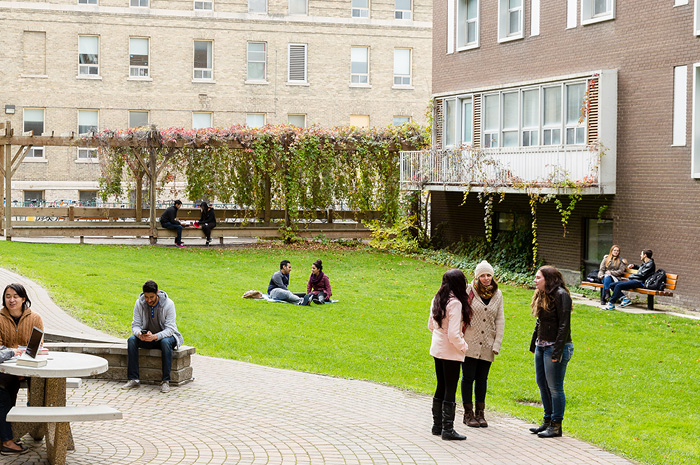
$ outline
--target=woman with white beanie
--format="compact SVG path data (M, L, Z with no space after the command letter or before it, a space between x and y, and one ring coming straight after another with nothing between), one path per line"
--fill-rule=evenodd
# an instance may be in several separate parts
M484 259L475 269L473 282L469 284L467 289L473 313L471 323L466 329L464 338L468 345L468 349L463 364L463 375L461 387L462 397L465 412L463 422L471 427L487 427L488 425L484 417L485 402L488 374L495 355L499 353L503 337L505 324L502 294L494 277L494 271L491 265ZM473 390L476 409L472 403L472 390Z

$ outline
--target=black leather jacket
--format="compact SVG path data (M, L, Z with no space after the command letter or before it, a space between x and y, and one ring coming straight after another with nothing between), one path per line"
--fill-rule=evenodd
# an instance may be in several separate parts
M543 341L554 342L552 358L557 360L561 360L565 343L572 342L571 336L570 321L572 306L572 301L568 292L563 287L558 287L550 296L550 308L546 310L540 311L532 337L530 347L531 352L535 352L535 345L538 338Z
M629 279L639 281L643 283L656 271L655 266L653 259L649 259L649 260L642 264L637 271L637 273L629 276Z

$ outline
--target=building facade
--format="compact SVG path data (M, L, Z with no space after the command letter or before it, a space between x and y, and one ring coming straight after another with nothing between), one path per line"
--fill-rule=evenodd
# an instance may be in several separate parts
M700 261L700 4L686 0L568 0L554 3L537 0L444 0L434 4L433 83L435 129L433 150L419 161L406 154L402 160L402 182L432 189L432 225L444 225L445 240L454 241L484 234L484 205L471 192L463 203L465 191L505 193L502 201L494 200L494 230L510 228L517 217L531 222L530 198L552 194L567 206L571 195L582 195L565 229L553 201L537 205L539 257L565 271L570 281L579 280L582 271L596 268L613 243L620 245L624 257L637 264L642 249L652 249L657 266L680 276L675 296L661 301L700 309L700 278L694 270Z
M428 0L350 0L328 1L304 0L53 0L40 1L0 1L0 45L1 107L17 134L24 132L64 135L155 124L159 127L205 128L235 125L293 124L299 126L386 126L412 120L425 125L431 82L432 3ZM95 149L34 146L28 154L13 180L13 200L89 201L95 198L100 171Z

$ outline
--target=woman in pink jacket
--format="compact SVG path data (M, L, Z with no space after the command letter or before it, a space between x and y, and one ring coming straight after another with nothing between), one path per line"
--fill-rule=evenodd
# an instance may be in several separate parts
M468 302L466 277L460 269L453 269L446 272L443 276L441 286L432 301L428 325L432 335L430 355L434 356L437 385L433 400L433 421L432 434L441 435L443 440L465 440L466 436L458 434L453 427L456 407L455 398L460 375L460 367L465 358L468 347L463 336L465 326L469 326L472 312Z

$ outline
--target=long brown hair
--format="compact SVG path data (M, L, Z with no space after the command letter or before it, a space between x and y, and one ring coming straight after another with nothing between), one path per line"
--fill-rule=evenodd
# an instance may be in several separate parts
M619 267L621 259L620 255L620 252L617 257L613 257L613 252L614 248L618 248L619 252L621 248L617 245L612 245L612 247L611 247L608 255L608 259L606 263L606 267L610 267L612 262L614 267Z
M552 266L543 266L538 270L542 275L545 281L545 290L536 289L531 302L532 314L538 318L540 311L550 311L550 305L552 301L552 296L556 289L560 287L564 289L568 294L569 291L565 284L564 279L560 271L556 268Z
M462 304L462 319L469 327L471 318L472 310L469 304L466 291L467 287L466 277L462 271L458 269L451 269L444 273L441 286L435 296L432 307L432 315L439 327L442 327L442 322L446 314L446 306L452 293Z

